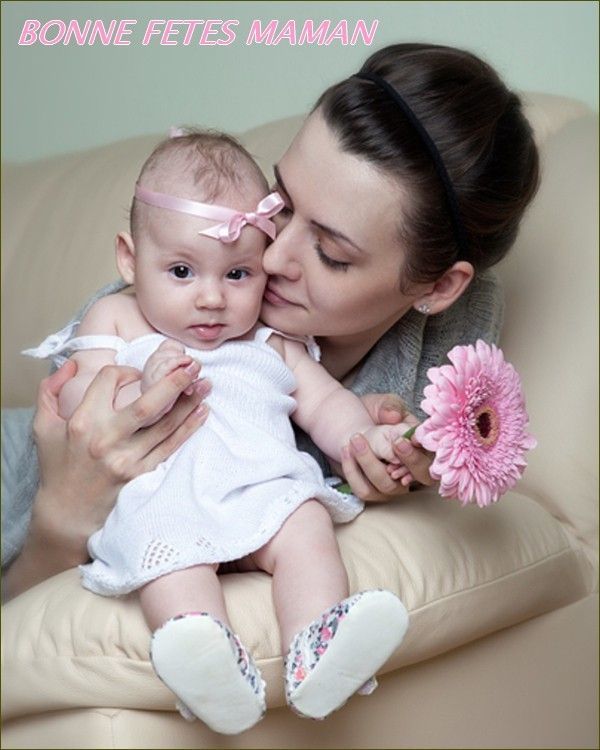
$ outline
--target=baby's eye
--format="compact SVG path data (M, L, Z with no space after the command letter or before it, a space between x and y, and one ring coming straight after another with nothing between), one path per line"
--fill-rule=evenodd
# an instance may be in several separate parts
M192 274L191 269L187 266L183 264L179 264L172 267L169 271L172 275L179 279L185 279L189 278Z
M249 275L248 271L243 269L239 269L235 268L228 272L226 278L230 280L238 281L241 280Z

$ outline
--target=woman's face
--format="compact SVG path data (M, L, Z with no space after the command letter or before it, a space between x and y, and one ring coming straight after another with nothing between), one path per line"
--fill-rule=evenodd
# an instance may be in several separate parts
M286 207L278 217L278 236L265 253L263 267L270 276L260 317L269 325L289 333L327 337L349 337L347 341L376 340L411 307L419 292L407 297L399 291L399 282L404 252L397 238L403 203L407 198L399 184L377 171L364 160L340 150L337 140L318 111L310 116L276 168L276 189L283 197Z

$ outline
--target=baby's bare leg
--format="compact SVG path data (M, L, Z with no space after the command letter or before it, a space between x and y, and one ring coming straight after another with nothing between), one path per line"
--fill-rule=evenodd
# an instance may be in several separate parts
M339 550L330 515L326 509L316 500L310 500L301 505L286 521L274 538L263 547L252 554L252 558L261 569L273 575L273 598L280 629L283 654L287 653L293 637L310 622L319 616L327 609L348 596L348 578Z
M150 657L156 673L178 698L177 706L185 718L199 718L215 731L230 734L241 732L255 724L265 712L265 696L264 683L250 655L229 626L221 585L216 575L217 565L200 565L166 575L146 585L140 592L142 607L148 623L154 632L151 640Z
M140 592L141 605L149 627L154 631L170 619L180 614L191 612L205 612L229 626L221 585L216 573L218 566L205 564L170 573L152 581L142 588Z

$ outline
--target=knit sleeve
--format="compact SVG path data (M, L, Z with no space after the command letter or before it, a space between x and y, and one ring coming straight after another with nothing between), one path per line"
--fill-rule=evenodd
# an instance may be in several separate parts
M439 366L445 361L447 353L455 346L475 342L478 338L490 343L498 343L503 317L504 297L500 281L494 272L489 271L475 278L462 296L447 310L437 315L425 316L412 309L381 339L371 351L352 387L355 392L361 394L372 392L394 392L402 397L411 411L422 419L425 415L419 408L427 381L428 368Z
M2 511L1 515L2 541L1 549L2 567L11 562L20 550L26 537L31 514L32 505L37 486L37 458L31 434L31 426L33 415L33 409L2 409L1 415L2 433L1 449Z

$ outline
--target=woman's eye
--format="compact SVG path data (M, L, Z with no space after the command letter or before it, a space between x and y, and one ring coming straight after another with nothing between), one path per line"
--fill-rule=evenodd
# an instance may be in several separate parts
M338 261L326 255L321 246L318 242L315 245L315 249L319 258L324 265L335 270L347 271L351 263L346 262Z
M187 265L179 264L172 267L169 271L172 275L178 279L187 279L192 275L191 270Z
M229 271L226 277L227 279L237 281L241 280L249 275L248 271L241 269L233 269Z
M284 206L273 218L277 231L277 235L284 229L292 218L293 212L291 208Z

